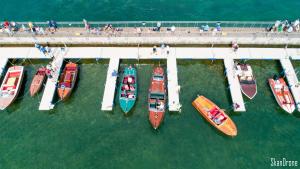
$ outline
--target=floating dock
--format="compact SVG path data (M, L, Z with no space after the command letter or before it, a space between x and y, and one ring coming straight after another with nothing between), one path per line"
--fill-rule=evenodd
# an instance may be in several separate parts
M105 88L103 97L101 110L106 111L112 111L114 103L114 98L116 89L116 85L118 73L119 63L120 59L117 57L111 57L110 60L108 69L107 73L106 80Z
M292 63L291 63L290 59L286 58L282 58L284 59L280 59L280 62L282 66L284 72L289 85L289 87L293 95L298 111L300 111L300 88L298 79L293 67Z
M236 73L235 70L234 60L230 58L225 57L224 60L225 70L227 77L231 95L232 98L233 106L234 111L238 112L242 112L246 111L245 107L241 90L241 87Z
M177 66L177 62L175 52L172 52L168 55L167 60L167 70L168 88L168 97L169 111L181 111L181 105L179 101L179 96L180 86L178 85Z
M0 60L0 79L1 77L3 72L7 64L8 60L9 59L5 57L1 57Z
M113 109L117 77L112 75L114 71L118 71L120 59L132 59L136 60L141 59L167 59L167 64L169 108L170 111L180 111L179 92L179 88L177 70L177 59L217 59L224 60L233 105L239 104L239 107L234 106L234 111L245 111L245 107L237 76L236 75L234 69L234 59L242 59L249 60L253 59L264 60L280 60L281 63L287 74L287 78L296 102L296 103L300 103L299 95L298 80L289 59L296 60L300 60L300 49L296 48L239 48L237 52L233 52L232 48L213 48L185 47L173 47L169 49L157 47L157 52L153 54L153 48L147 47L70 47L65 51L60 48L51 48L53 56L56 56L54 63L59 69L54 73L55 75L52 80L48 80L46 85L39 109L42 110L49 110L54 107L52 100L56 90L56 82L58 78L59 72L64 59L110 59L109 67L107 74L107 78L101 109L109 111ZM52 55L45 55L35 48L31 47L2 47L0 50L0 64L1 68L5 67L9 59L50 59ZM300 104L297 109L300 111Z
M52 103L54 95L55 95L57 84L61 69L64 59L64 57L63 56L65 52L60 50L58 55L54 55L54 58L51 64L53 71L51 74L52 74L52 79L48 78L46 83L44 91L41 102L40 103L39 110L50 110L54 108L54 104Z

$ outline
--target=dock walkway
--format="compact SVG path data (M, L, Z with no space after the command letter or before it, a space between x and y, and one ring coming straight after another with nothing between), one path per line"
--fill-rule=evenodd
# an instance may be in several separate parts
M286 78L288 82L289 86L294 98L298 111L300 111L300 88L298 79L293 67L292 63L291 63L290 59L286 58L282 58L284 59L280 59L280 62L285 73Z
M54 95L55 95L57 83L60 73L64 58L65 51L61 51L61 49L57 55L54 55L54 58L51 64L53 69L54 69L54 72L52 72L52 78L47 80L43 95L42 99L40 103L39 110L50 110L54 108L54 104L52 103Z
M167 60L167 70L168 88L168 99L169 111L181 111L181 105L179 101L179 94L180 86L178 85L177 66L177 60L175 52L172 52L168 55Z
M234 112L235 111L240 111L238 112L246 111L243 98L239 81L236 73L235 70L234 60L230 58L225 57L224 60L225 69L228 81L229 86L232 99Z
M5 68L8 61L8 58L4 57L1 57L0 60L0 79L1 77L3 72Z
M106 111L112 111L114 103L114 99L116 88L117 76L118 72L119 64L120 59L117 57L111 57L110 60L108 69L107 74L105 88L103 97L101 110Z

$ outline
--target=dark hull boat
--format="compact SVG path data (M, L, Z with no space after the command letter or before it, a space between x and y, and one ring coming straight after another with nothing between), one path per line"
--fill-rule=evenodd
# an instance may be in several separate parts
M159 67L156 67L153 71L151 82L149 90L148 100L149 120L151 124L154 129L157 129L163 121L165 112L166 98L166 97L165 77L163 68Z
M253 75L252 69L250 65L248 64L244 64L238 63L236 67L240 84L242 93L250 99L253 99L254 97L257 93L257 86L255 77Z

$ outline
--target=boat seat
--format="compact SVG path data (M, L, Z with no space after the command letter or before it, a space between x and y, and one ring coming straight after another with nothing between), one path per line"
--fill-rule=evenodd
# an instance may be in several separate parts
M68 72L68 74L67 72L64 78L64 81L69 82L71 82L72 78L72 73Z
M4 87L9 87L16 88L16 86L18 82L18 78L14 77L11 77L11 79L10 77L4 85Z
M213 119L215 117L221 112L215 107L213 108L209 111L211 116L212 116Z
M66 70L71 71L76 71L76 67L67 67Z

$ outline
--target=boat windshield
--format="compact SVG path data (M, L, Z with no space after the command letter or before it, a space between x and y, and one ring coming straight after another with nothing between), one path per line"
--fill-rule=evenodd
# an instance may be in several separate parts
M151 93L150 95L150 99L153 99L164 100L164 94L162 93Z
M163 76L159 75L155 75L154 74L153 79L159 81L163 80Z
M241 83L244 84L255 84L255 80L249 80L251 81L247 80L241 80Z

